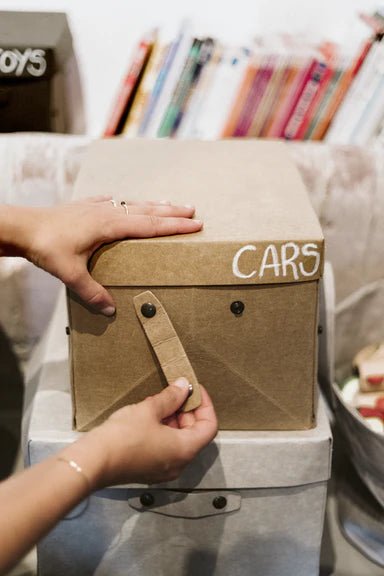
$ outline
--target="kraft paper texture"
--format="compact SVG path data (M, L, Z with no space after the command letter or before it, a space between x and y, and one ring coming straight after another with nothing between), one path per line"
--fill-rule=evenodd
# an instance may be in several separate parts
M303 183L283 144L274 142L212 142L130 141L114 139L95 143L88 151L76 185L76 196L112 193L118 199L145 201L168 198L175 204L193 203L196 207L196 216L204 220L204 230L195 234L139 240L128 240L101 247L89 262L92 275L109 289L117 305L116 316L108 319L88 310L70 295L69 302L72 382L75 426L80 430L86 430L99 423L118 407L141 399L162 389L166 381L160 365L135 313L133 299L148 288L163 305L175 329L199 382L207 388L214 401L221 429L261 429L290 430L310 428L314 426L318 283L323 267L323 236ZM244 309L240 314L233 313L231 305L239 301Z

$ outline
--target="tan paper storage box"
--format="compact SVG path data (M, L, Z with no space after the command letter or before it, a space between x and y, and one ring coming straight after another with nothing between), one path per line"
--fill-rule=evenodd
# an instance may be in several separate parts
M70 295L69 300L72 387L75 425L78 430L86 430L99 423L120 406L140 400L162 389L166 380L134 307L133 298L149 289L167 313L200 383L207 388L215 404L221 429L305 429L314 426L314 387L316 366L318 285L323 263L323 236L303 183L283 143L259 141L226 141L214 142L117 139L97 142L90 147L80 172L75 193L77 197L110 193L118 200L169 200L176 204L195 204L197 218L204 220L204 229L199 233L150 239L128 240L104 246L95 253L90 264L91 274L111 291L117 306L116 317L108 318L90 311ZM159 338L166 342L169 333ZM176 358L166 358L172 364Z

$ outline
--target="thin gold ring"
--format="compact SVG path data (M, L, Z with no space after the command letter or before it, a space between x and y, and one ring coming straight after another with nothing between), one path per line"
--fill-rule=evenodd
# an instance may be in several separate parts
M121 205L125 210L127 217L129 214L129 212L128 207L125 201L121 201L120 203Z

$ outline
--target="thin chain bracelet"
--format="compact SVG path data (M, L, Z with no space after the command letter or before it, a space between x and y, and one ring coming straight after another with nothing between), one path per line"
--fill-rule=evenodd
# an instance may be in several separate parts
M78 465L76 461L72 459L68 459L60 456L61 457L57 457L57 460L65 463L72 469L82 477L85 482L87 486L87 491L91 493L91 485L89 479L85 473L80 465Z

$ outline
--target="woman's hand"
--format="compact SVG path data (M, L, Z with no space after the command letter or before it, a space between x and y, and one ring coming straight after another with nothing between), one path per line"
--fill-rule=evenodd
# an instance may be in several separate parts
M130 203L114 205L111 197L103 196L52 207L38 208L7 206L1 208L0 219L2 231L0 239L0 255L15 255L24 256L32 262L60 279L88 305L108 316L116 312L113 299L106 289L92 279L87 268L88 261L93 252L103 244L119 240L133 238L142 238L196 232L202 228L201 221L193 220L194 210L193 206L174 206L167 202L159 203Z
M123 408L113 414L105 423L85 434L78 440L56 454L0 483L0 574L4 573L63 517L92 491L105 486L122 483L152 483L173 480L199 451L214 438L217 430L216 416L211 402L206 392L202 389L202 405L194 411L187 414L176 413L188 397L188 382L180 378L175 384L168 387L160 393L137 404ZM74 469L74 461L79 469Z
M202 397L202 405L192 412L180 413L178 411L188 397L188 383L185 378L181 378L161 392L137 404L127 406L117 411L104 423L87 434L78 442L65 450L65 456L79 462L87 475L93 489L108 485L123 483L156 483L175 479L200 450L215 437L217 430L217 420L212 403L205 389L201 387Z

